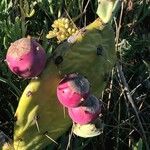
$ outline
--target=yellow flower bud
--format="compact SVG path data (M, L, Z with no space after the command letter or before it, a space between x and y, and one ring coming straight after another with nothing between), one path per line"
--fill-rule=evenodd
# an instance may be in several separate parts
M71 31L73 32L71 33L76 33L74 32L76 31L74 27Z
M66 33L66 37L67 39L70 35L67 31Z
M57 28L57 25L55 24L50 25L54 28Z
M71 28L67 28L69 29L66 31L70 32L68 33L71 34Z
M63 34L60 36L63 41L65 39L65 35Z
M64 22L65 22L65 18L62 18L61 21Z
M56 19L53 24L55 24L57 26L59 23L58 19L57 21Z
M58 32L58 28L55 27L53 31L56 32Z
M69 19L67 18L66 17L64 22L66 23L69 23Z
M50 39L51 38L55 37L56 35L53 31L49 31L49 32L46 36L46 38Z
M64 33L66 32L66 29L62 27L60 27L59 30Z
M56 36L60 35L60 33L58 32L56 32Z
M67 22L65 25L66 30L67 28L68 30L69 25Z

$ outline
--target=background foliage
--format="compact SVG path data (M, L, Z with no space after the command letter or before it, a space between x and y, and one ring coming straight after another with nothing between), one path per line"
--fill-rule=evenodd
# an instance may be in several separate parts
M149 78L150 74L150 26L149 22L150 18L150 2L147 0L124 0L122 3L122 9L119 10L116 17L112 21L113 28L116 33L116 53L120 59L121 66L133 100L137 109L137 113L142 124L143 131L137 118L134 110L128 99L128 97L124 91L120 79L117 66L112 71L112 75L102 97L104 104L103 111L104 129L104 133L98 137L86 139L79 138L73 135L69 131L58 140L59 146L53 145L47 147L46 149L90 149L94 150L99 149L136 149L140 150L145 149L147 144L150 148L150 82ZM40 42L45 49L48 55L57 45L56 39L50 40L46 40L46 35L51 28L51 25L56 18L63 17L70 17L79 28L84 26L93 21L96 17L97 0L90 1L84 0L7 0L1 0L0 3L0 96L0 131L3 131L11 139L13 135L13 124L14 118L13 116L17 106L20 95L29 81L21 79L14 75L9 71L5 62L5 56L8 48L12 42L22 37L29 35L33 36L38 42Z

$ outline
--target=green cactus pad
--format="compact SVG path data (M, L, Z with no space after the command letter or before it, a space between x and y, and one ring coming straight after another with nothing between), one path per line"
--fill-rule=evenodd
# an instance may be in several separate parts
M23 93L19 102L18 108L17 108L15 116L17 121L15 122L14 135L14 146L15 150L38 150L43 148L48 144L52 143L53 142L60 136L71 126L71 122L67 114L64 117L63 108L60 104L57 99L56 92L56 88L60 80L58 71L55 65L50 62L46 69L42 75L42 76L37 79L33 79L26 88Z
M58 66L59 69L62 75L64 75L70 73L78 72L87 77L87 78L91 84L91 87L94 95L100 96L106 85L109 74L112 69L114 65L116 60L114 34L113 30L112 30L110 25L105 26L101 27L102 26L96 26L97 22L96 24L92 24L88 26L83 30L83 29L79 31L78 35L73 35L71 41L63 43L58 47L54 53L54 62L58 57L62 56L63 60L62 61Z

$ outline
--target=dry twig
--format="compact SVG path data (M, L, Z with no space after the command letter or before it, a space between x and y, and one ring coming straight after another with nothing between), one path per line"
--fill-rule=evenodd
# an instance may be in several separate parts
M128 84L125 77L123 72L122 69L121 61L120 60L122 58L119 58L119 60L117 63L116 68L117 68L118 76L120 80L120 83L122 84L120 84L122 91L125 95L130 103L134 111L138 121L140 127L142 132L143 138L143 139L145 142L146 149L149 150L149 146L147 142L147 140L143 126L140 118L138 114L138 111L135 105L130 92L129 89ZM121 10L119 21L119 25L116 24L118 23L114 20L115 21L116 29L116 51L118 51L118 46L120 33L122 18L124 5L124 1L123 3L122 1Z
M122 83L122 84L124 88L122 89L126 95L128 99L131 104L132 107L134 111L136 116L139 123L139 125L141 129L144 141L145 141L146 149L149 150L149 146L148 145L147 140L144 129L142 123L138 114L138 112L133 100L130 92L129 89L127 82L125 78L124 73L123 73L121 64L117 63L117 67L119 78L121 79Z

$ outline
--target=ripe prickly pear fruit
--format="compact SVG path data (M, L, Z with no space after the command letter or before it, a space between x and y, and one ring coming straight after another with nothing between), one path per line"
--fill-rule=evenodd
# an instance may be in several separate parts
M85 124L89 123L95 120L99 115L101 111L101 107L100 102L95 96L91 95L83 102L83 104L81 106L73 108L68 108L69 115L73 121L74 122L82 125Z
M57 95L58 99L62 105L63 104L66 107L76 107L83 101L84 101L85 97L86 99L89 94L90 90L90 84L88 80L86 78L79 74L75 73L71 74L70 74L63 78L59 84L57 88Z
M10 70L17 75L21 77L28 78L34 77L39 75L42 71L44 68L46 61L46 54L44 50L41 45L34 40L30 38L22 38L12 43L8 50L6 57L6 61Z

